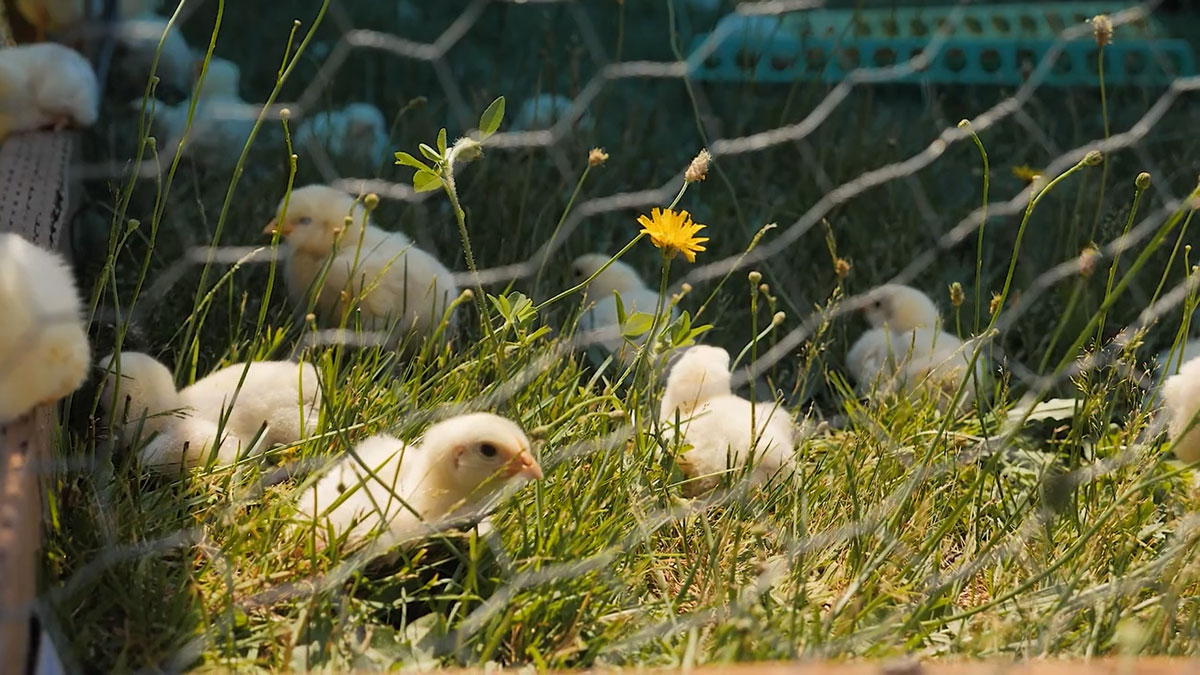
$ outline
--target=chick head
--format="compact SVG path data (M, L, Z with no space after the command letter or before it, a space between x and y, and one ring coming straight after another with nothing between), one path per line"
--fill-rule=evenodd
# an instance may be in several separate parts
M485 497L512 479L541 479L544 474L532 454L530 442L520 427L508 419L488 413L475 413L451 418L434 425L426 431L421 447L422 452L436 453L437 457L432 458L443 479L443 486L464 499L473 500Z
M719 396L729 395L731 391L730 355L722 348L705 345L696 345L686 350L670 370L663 398L663 417L670 417L676 409L685 412L695 406Z
M339 241L356 241L364 220L364 208L355 198L344 192L325 185L316 184L293 190L289 198L280 201L277 212L283 214L285 200L287 204L285 219L275 218L264 229L264 234L273 234L278 231L281 237L294 249L319 257L327 256L337 248ZM351 216L351 223L347 225L347 216Z
M588 284L590 294L597 298L611 296L614 291L622 294L647 287L632 266L620 261L615 261ZM595 273L609 261L611 257L604 254L594 253L580 256L572 262L573 283L581 283Z
M876 327L887 326L890 330L898 332L908 332L920 327L935 328L939 322L940 316L936 305L926 294L912 287L895 284L886 284L873 289L866 294L862 307L869 322Z
M117 416L116 423L139 419L145 414L153 414L176 407L177 392L171 372L166 366L153 357L144 353L127 351L120 353L118 361L116 353L99 359L98 366L105 374L100 402L107 414Z
M216 97L239 97L240 69L233 61L217 57L209 59L207 73L196 95L197 99ZM197 80L204 65L202 57L195 62L195 71Z

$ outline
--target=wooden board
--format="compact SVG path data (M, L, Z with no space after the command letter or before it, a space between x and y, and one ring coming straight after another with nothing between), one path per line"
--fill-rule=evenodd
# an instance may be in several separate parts
M6 672L16 672L15 665L27 663L40 541L42 509L41 480L52 463L51 440L56 419L54 409L41 406L24 417L0 427L0 667ZM71 188L69 177L80 144L77 133L38 132L11 136L0 145L0 232L16 232L38 245L53 250L68 249L67 229L76 191Z

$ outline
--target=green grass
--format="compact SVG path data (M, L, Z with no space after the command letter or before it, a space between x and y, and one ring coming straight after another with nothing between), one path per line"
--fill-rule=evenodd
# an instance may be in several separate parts
M865 323L849 314L815 322L807 340L775 363L756 361L788 331L896 274L981 204L982 162L969 138L955 143L932 165L840 204L784 252L755 265L772 296L752 301L745 270L698 285L680 304L715 327L701 339L737 354L782 310L788 319L745 356L763 375L753 389L759 400L778 389L790 411L834 422L797 448L798 474L793 481L750 492L731 484L700 500L683 500L672 460L651 429L666 356L626 377L569 347L578 295L546 308L527 326L502 328L494 311L490 341L471 302L459 308L463 334L410 355L322 346L303 351L323 375L322 435L271 455L274 462L322 463L373 432L416 438L434 416L476 407L512 417L532 434L547 476L499 506L494 536L454 535L407 550L382 567L333 551L317 552L289 519L305 476L262 488L262 473L217 469L174 482L141 475L130 453L114 449L91 383L70 400L55 447L65 468L50 483L40 611L72 669L385 667L393 662L581 667L604 663L665 665L806 657L1196 654L1200 628L1197 499L1192 472L1171 461L1127 374L1174 340L1186 313L1176 308L1123 350L1111 342L1159 293L1180 283L1192 263L1185 224L1125 251L1109 280L1110 259L1037 292L1038 275L1125 230L1137 172L1151 169L1158 188L1143 195L1139 219L1193 189L1199 152L1184 104L1171 110L1136 147L1107 155L1106 202L1098 203L1100 169L1082 168L1048 192L1029 216L1019 251L1013 251L1021 215L990 217L979 254L972 234L910 280L937 299L949 323L971 332L979 290L981 326L1014 265L1008 307L1029 304L996 341L1011 359L1061 376L1045 391L1003 369L984 412L948 420L928 400L862 402L846 394L841 358ZM246 358L285 358L304 336L269 265L178 265L188 246L255 245L290 177L283 153L257 145L225 209L230 177L182 163L172 183L118 180L88 185L91 205L75 227L80 276L99 309L91 331L98 356L117 345L161 355L185 381ZM696 125L719 123L706 134L726 139L801 121L829 91L826 86L694 85L702 115L678 80L633 79L609 83L591 108L596 128L556 146L572 169L564 176L545 150L490 150L457 177L471 240L481 269L527 259L552 235L593 145L606 147L612 158L588 176L579 200L663 186L705 145ZM859 88L804 141L719 158L708 180L689 189L682 201L712 237L697 266L743 252L764 224L764 247L836 185L916 153L962 117L972 118L1012 92L949 89L928 106L908 87ZM582 33L565 7L492 6L449 56L472 112L507 94L511 112L530 87L576 93L591 75ZM988 153L992 202L1006 201L1023 189L1011 166L1047 167L1061 152L1102 136L1099 97L1090 91L1046 90L1022 107L1054 148L1011 117L979 134ZM396 118L393 148L412 151L444 125L462 133L429 66L359 50L320 97L323 104L365 98ZM216 53L243 63L243 93L263 101L275 83L292 18L304 18L297 45L316 11L313 4L285 3L260 15L227 2ZM582 252L619 250L635 233L635 210L592 215L566 238L535 289L527 278L510 285L540 301L569 286L564 263ZM441 193L417 205L383 201L376 218L465 270L455 219ZM613 8L585 10L605 48L629 58L670 59L639 36L666 36L666 11L626 1L623 22ZM137 152L130 122L113 117L89 138L92 157L125 159ZM1115 135L1143 116L1159 93L1108 90L1108 118ZM1021 423L1013 405L1026 393L1079 399L1072 416ZM448 2L399 34L429 42L463 8ZM294 100L322 63L309 44L277 99ZM533 59L512 32L482 29L527 20L548 59ZM193 45L206 41L216 3L208 2L185 26ZM655 280L660 255L641 241L625 258ZM1109 362L1069 377L1074 355L1106 350ZM381 9L345 9L358 25L389 27ZM951 309L945 288L961 281L967 302ZM327 17L312 44L335 39L340 29ZM380 177L404 183L412 171L385 165ZM833 274L837 256L853 264L844 281ZM1110 297L1099 342L1093 320ZM675 260L673 282L696 268ZM302 162L294 183L318 179Z

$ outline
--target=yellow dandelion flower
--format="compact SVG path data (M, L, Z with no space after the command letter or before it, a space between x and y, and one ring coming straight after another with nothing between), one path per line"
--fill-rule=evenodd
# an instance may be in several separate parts
M1027 165L1021 165L1019 166L1015 166L1011 169L1013 176L1027 183L1031 183L1041 175L1042 172Z
M702 224L694 223L687 211L674 211L670 209L653 208L651 216L642 215L638 217L638 222L643 228L641 232L650 236L653 244L664 251L668 258L672 257L681 252L688 262L695 262L695 253L707 250L699 244L710 240L706 237L695 237L696 233L705 228Z

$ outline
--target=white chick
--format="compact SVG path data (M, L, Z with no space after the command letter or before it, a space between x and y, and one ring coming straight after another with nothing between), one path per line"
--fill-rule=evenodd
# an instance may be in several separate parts
M293 147L302 151L316 145L323 147L331 158L364 167L375 168L388 151L387 123L381 111L370 103L352 103L338 110L317 113L300 124L293 138Z
M196 105L190 128L187 123L190 100L173 106L155 101L154 123L155 131L166 142L159 145L165 164L172 160L181 140L184 142L182 153L202 165L218 169L232 169L251 133L260 108L246 102L237 94L240 72L237 65L225 59L212 58L208 70L195 95Z
M99 112L99 85L93 68L82 55L70 48L52 42L0 48L0 141L12 133L35 130L47 127L60 129L70 125L89 126L97 120Z
M181 390L176 389L170 370L152 356L137 352L124 352L103 358L98 365L106 372L101 402L118 427L122 443L129 446L138 438L154 438L138 453L143 465L156 473L170 474L205 463L215 446L219 463L230 464L240 455L256 452L249 445L262 430L258 448L300 441L317 427L321 397L318 375L311 364L280 361L264 361L232 365L219 370ZM215 444L217 428L224 421L221 445Z
M973 355L965 344L955 336L941 330L940 314L932 300L918 289L888 283L870 291L865 298L863 310L873 327L857 339L847 354L847 366L861 393L893 393L899 391L912 392L922 388L936 394L939 406L944 410L953 397L967 372ZM976 378L970 378L960 406L964 409L973 404ZM976 374L982 379L985 367L982 357L977 363Z
M87 17L85 0L15 0L16 9L38 32L38 43L47 35L58 33L81 22ZM120 18L152 13L159 3L158 0L119 0L116 4L117 17Z
M285 220L272 220L263 232L274 234L277 230L286 242L285 273L290 299L301 310L307 307L312 287L322 281L315 304L317 314L326 324L339 325L344 314L357 299L357 316L363 330L386 333L389 345L410 332L428 338L440 324L448 306L460 294L451 274L433 255L418 248L402 233L385 231L374 225L366 215L363 205L348 194L324 185L310 185L293 191L288 201ZM346 326L353 327L355 316L348 316ZM324 278L319 277L331 256ZM282 200L277 212L281 213L285 204Z
M1200 356L1200 339L1192 337L1185 337L1180 348L1176 349L1173 355L1170 348L1164 350L1155 356L1154 363L1157 367L1159 382L1175 374L1182 365Z
M621 336L616 303L613 293L619 294L627 317L637 312L653 314L659 304L659 293L649 288L630 265L616 260L588 285L588 296L596 302L580 316L579 327L581 331L595 333L595 342L614 355L623 363L628 364L636 353L636 349L629 345ZM577 283L584 281L604 265L611 257L603 254L586 254L575 259L572 265L573 280ZM677 307L671 306L668 311L672 321L678 314ZM665 311L669 303L664 298L663 305Z
M1163 404L1169 416L1168 428L1174 454L1181 460L1188 462L1200 461L1200 418L1193 422L1200 410L1200 358L1194 358L1182 364L1178 373L1167 378L1162 387Z
M0 326L0 423L5 423L22 415L38 405L52 403L76 390L86 379L90 357L85 324L82 319L81 303L70 268L60 255L40 248L15 234L0 234L0 306L5 314Z
M115 66L123 80L140 88L144 88L157 55L158 61L154 71L161 84L179 91L185 91L191 83L199 65L196 53L189 47L178 26L170 27L167 19L147 11L135 14L121 12L122 19L116 22L113 28L113 37L120 53ZM159 51L160 39L163 47Z
M721 348L699 345L686 350L670 370L661 405L659 420L665 424L664 437L675 438L675 418L679 419L678 431L689 448L678 456L676 461L682 471L690 480L683 485L685 494L693 496L710 490L718 484L722 473L743 468L753 459L754 465L747 474L752 485L760 484L779 474L791 472L795 439L795 428L786 410L772 402L753 403L731 393L728 352Z
M375 535L381 535L384 548L435 530L454 519L481 515L477 512L508 485L544 478L542 471L532 454L528 439L519 426L505 418L483 412L453 417L429 427L420 445L413 446L391 436L381 435L366 439L354 449L358 459L349 454L336 462L312 488L300 494L297 505L301 522L310 527L315 523L322 540L330 527L337 537L344 536L352 547Z
M510 127L511 131L533 131L549 129L563 119L567 118L574 104L572 100L564 96L555 94L540 94L525 101L516 114ZM573 125L577 129L588 132L593 126L593 121L590 115L585 111Z

